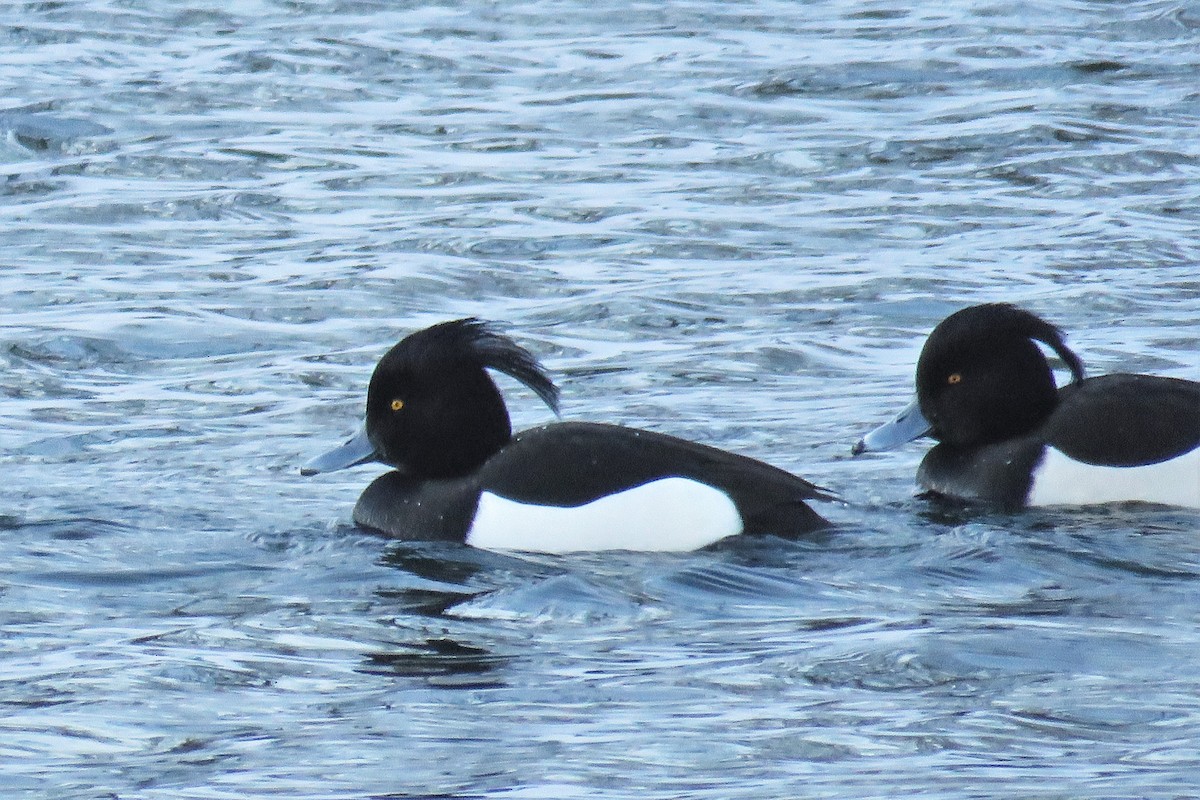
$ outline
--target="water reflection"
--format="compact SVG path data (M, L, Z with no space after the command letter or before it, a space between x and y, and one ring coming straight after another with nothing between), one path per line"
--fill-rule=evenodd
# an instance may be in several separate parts
M444 637L409 643L390 651L367 652L363 665L358 668L361 673L388 677L425 678L441 688L474 689L500 688L507 684L502 669L515 659L511 656L502 656L452 638Z

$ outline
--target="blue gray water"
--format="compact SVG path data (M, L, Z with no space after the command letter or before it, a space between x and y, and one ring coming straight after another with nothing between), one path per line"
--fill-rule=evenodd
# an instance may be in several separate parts
M86 0L1 8L0 405L0 793L6 798L893 798L1174 798L1200 793L1200 517L1193 511L1117 508L1008 515L953 512L912 496L921 448L851 460L850 443L907 401L914 359L926 332L952 309L988 299L1019 302L1065 327L1093 373L1132 369L1200 379L1200 7L1190 2L783 2L274 2L211 4ZM839 529L812 541L743 543L697 554L530 557L382 540L350 525L349 510L372 468L301 480L296 466L353 431L372 364L404 332L467 314L495 320L542 357L563 387L565 417L649 427L757 456L840 492L846 503L821 505ZM520 427L547 419L535 396L504 382Z

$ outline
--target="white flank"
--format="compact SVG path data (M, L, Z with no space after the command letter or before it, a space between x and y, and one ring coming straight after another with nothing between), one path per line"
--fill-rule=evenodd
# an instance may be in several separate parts
M1047 448L1045 457L1034 473L1028 502L1030 506L1082 505L1115 502L1134 501L1200 508L1200 448L1168 461L1137 467L1115 467L1090 465L1073 460L1054 448Z
M481 494L477 511L466 538L466 544L487 549L533 551L551 553L609 550L652 551L688 551L697 549L742 531L742 520L732 500L723 492L710 486L684 478L674 477L657 480L577 507L544 506L520 503L488 492Z

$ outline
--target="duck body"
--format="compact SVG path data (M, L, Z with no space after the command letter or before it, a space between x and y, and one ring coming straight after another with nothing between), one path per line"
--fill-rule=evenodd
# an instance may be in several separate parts
M540 426L521 432L470 475L440 480L419 480L395 471L382 475L366 488L355 507L353 520L361 526L404 539L444 539L487 548L564 552L611 549L674 551L694 550L736 534L772 534L790 538L827 525L803 500L826 496L804 480L753 459L655 432L599 423L566 422Z
M737 534L773 534L791 538L829 525L804 500L831 498L809 482L760 461L660 433L600 423L564 422L538 426L512 436L506 407L486 368L503 372L527 385L557 412L557 390L530 353L475 319L443 323L407 336L382 358L371 379L364 430L345 444L309 462L301 473L314 474L374 461L395 467L372 482L360 496L353 513L356 524L401 539L457 541L484 548L558 552L613 549L677 551L697 549Z
M996 443L972 447L938 444L927 453L918 471L918 483L924 489L946 496L1011 505L1080 505L1137 500L1143 502L1200 507L1200 382L1137 374L1110 374L1063 386L1057 408L1035 432Z
M948 318L930 335L917 366L917 400L896 419L869 434L855 446L855 452L885 449L927 434L940 441L922 460L916 480L921 488L945 497L1017 507L1142 502L1200 508L1200 382L1138 374L1113 374L1084 379L1081 361L1066 346L1058 330L1028 312L1001 303L967 308ZM1056 390L1051 369L1034 341L1046 342L1070 368L1074 381Z

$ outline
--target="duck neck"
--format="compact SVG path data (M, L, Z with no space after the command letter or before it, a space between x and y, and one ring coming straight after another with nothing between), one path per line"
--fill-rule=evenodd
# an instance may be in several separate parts
M997 373L1004 384L993 388L991 396L999 399L999 405L982 417L989 422L985 434L986 440L999 441L1029 433L1044 423L1058 405L1058 392L1052 371L1043 354L1032 341L1024 340L1023 345L1010 353L1011 360L1003 372Z
M415 440L406 463L414 475L430 479L449 479L467 476L473 473L511 440L511 421L499 390L485 373L480 372L478 378L450 387L446 402L440 403L418 428L413 431Z

